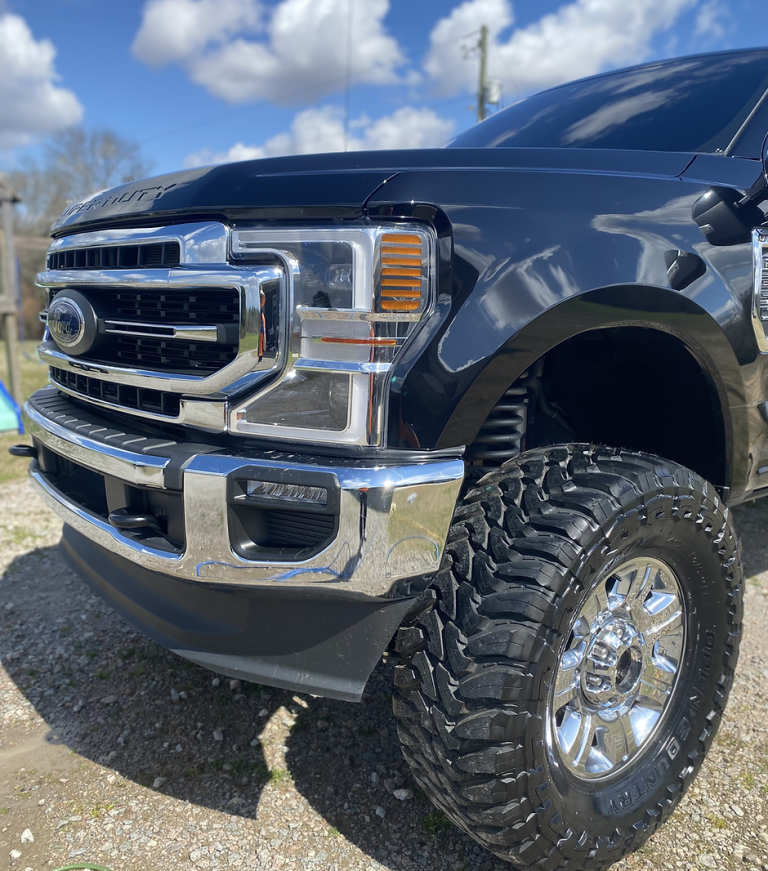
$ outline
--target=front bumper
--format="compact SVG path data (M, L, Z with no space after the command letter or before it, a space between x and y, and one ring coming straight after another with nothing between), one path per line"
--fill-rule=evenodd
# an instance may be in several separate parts
M113 422L103 420L62 397L54 388L45 388L32 396L24 408L25 423L37 446L101 475L115 493L121 485L175 494L183 514L184 544L176 552L157 548L112 526L107 516L58 487L56 477L33 460L30 470L32 481L45 502L69 525L89 541L145 570L208 585L235 585L239 587L313 586L378 597L389 595L396 581L437 571L464 473L463 460L454 458L400 465L249 450L236 453L117 430ZM233 547L232 513L228 510L233 482L250 478L276 480L287 473L292 483L316 484L319 475L334 483L338 498L338 514L334 535L320 550L305 558L285 560L271 553L247 559Z

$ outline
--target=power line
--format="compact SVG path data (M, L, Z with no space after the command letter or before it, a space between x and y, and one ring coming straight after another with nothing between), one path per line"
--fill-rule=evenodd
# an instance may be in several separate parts
M351 91L352 39L354 14L354 0L348 0L347 29L347 48L345 82L344 117L344 140L343 149L346 153L348 146L350 118Z

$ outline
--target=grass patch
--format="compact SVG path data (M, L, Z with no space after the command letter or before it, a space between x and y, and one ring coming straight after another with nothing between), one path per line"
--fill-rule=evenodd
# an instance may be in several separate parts
M108 679L110 675L109 671L103 670L99 670L96 674L96 678L103 680Z
M32 393L48 383L48 367L40 362L36 354L37 341L26 341L21 344L22 353L20 361L22 392L25 399ZM27 436L21 436L16 432L0 433L0 484L23 479L27 474L28 461L10 456L7 451L11 445L30 441ZM7 388L9 384L6 347L5 341L0 341L0 378Z
M146 672L142 666L137 666L129 671L129 675L136 677L143 675Z
M439 810L433 809L422 819L422 827L428 834L435 838L439 835L449 831L453 828L452 823Z
M279 784L290 779L290 772L285 769L272 769L269 773L269 782L275 784Z
M38 539L43 536L21 527L14 527L0 526L0 529L3 533L5 538L9 540L13 544L20 545L30 539Z
M107 804L100 804L90 808L89 813L90 817L95 819L101 817L103 814L108 812L115 807L115 803L109 803Z
M0 808L0 816L2 816L6 815L10 812L10 808Z
M330 827L327 832L327 836L336 839L341 837L341 832L335 827Z

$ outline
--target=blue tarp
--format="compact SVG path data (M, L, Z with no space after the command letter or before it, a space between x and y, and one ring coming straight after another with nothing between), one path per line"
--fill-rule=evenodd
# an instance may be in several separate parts
M24 430L19 407L2 382L0 380L0 432L13 431L17 431L23 434Z

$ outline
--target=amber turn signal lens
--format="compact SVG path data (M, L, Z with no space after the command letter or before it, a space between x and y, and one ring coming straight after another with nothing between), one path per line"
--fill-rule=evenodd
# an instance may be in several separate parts
M414 233L393 233L384 233L381 239L381 276L378 297L378 310L385 312L417 312L420 308L426 287L422 238Z

